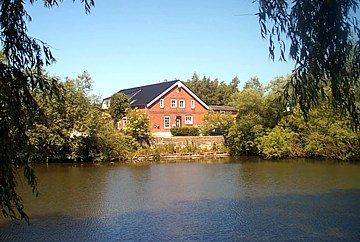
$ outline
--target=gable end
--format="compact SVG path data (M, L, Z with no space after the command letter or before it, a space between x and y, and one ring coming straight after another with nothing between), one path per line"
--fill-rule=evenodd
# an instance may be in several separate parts
M206 109L208 110L209 108L209 106L205 103L197 96L185 85L180 81L178 81L175 83L152 100L148 103L147 103L146 107L150 107L152 105L161 98L176 87L182 88L186 91L197 101Z

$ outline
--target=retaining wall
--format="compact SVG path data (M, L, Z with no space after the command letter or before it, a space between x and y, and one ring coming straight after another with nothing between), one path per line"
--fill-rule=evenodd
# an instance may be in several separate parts
M224 144L224 140L223 136L187 136L185 137L155 137L154 140L154 145L172 143L179 147L185 147L187 144L192 143L200 147L201 148L205 148L210 149L214 144L218 145L220 144Z

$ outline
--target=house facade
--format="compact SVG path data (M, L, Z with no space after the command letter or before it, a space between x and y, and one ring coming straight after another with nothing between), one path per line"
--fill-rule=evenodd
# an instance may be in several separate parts
M199 127L202 123L203 116L208 112L209 106L206 104L198 97L182 82L178 80L165 82L144 86L121 90L119 92L126 94L129 98L131 108L137 108L148 115L150 126L150 130L153 135L170 135L170 129L173 127ZM126 116L118 125L118 129L125 129L127 121ZM110 103L110 97L103 100L103 108L107 109Z

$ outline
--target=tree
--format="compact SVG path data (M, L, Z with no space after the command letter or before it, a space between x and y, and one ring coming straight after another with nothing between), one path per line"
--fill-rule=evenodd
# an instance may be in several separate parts
M289 128L284 128L280 126L276 126L271 132L262 136L258 139L258 148L260 151L262 156L267 159L282 158L296 158L301 156L301 151L299 143L299 138L300 134L290 130Z
M130 107L130 104L128 96L126 94L119 92L121 93L116 93L111 96L110 101L110 105L108 110L110 115L114 118L115 122L116 122L122 119L125 115L127 111Z
M59 93L61 97L61 102L55 97L50 99L43 96L43 93L35 93L34 96L39 106L40 111L46 116L45 122L35 122L34 127L27 132L29 138L31 143L35 148L35 153L38 161L44 161L48 162L54 161L58 162L69 161L75 162L80 161L91 161L96 160L97 152L90 151L96 142L95 138L100 125L102 125L99 103L94 101L92 97L88 95L91 88L91 79L88 73L85 72L75 80L67 78L63 81L58 83Z
M234 95L233 95L231 104L237 108L238 114L236 118L236 122L229 130L228 135L226 139L231 153L234 155L256 155L258 152L257 148L256 139L263 131L263 126L264 120L263 116L264 110L264 98L262 94L259 90L253 89L245 89L240 92Z
M238 109L238 113L235 125L232 125L227 136L227 143L232 154L245 155L255 155L259 154L259 138L263 135L265 130L274 128L277 124L283 115L283 107L280 103L278 89L285 80L278 78L271 82L267 91L262 85L257 78L251 78L250 81L246 82L243 90L240 92L233 95L231 104Z
M27 33L27 21L31 20L24 7L25 1L2 0L0 6L0 39L3 53L6 58L1 58L0 65L0 153L0 208L4 217L9 217L13 220L20 219L28 220L21 198L16 191L17 182L16 179L16 167L19 166L23 168L25 178L35 194L37 192L36 188L37 182L35 174L31 164L33 160L34 147L30 145L29 138L26 133L32 126L35 120L40 120L42 116L40 112L32 91L50 94L57 94L56 80L47 77L43 75L42 70L45 65L49 65L55 61L50 49L45 43L35 38L30 37ZM90 9L94 4L94 0L80 0L85 6L86 13L89 13ZM58 4L59 0L45 0L43 4L47 7L51 7ZM37 0L30 0L31 5Z
M234 123L234 117L229 113L224 114L220 114L219 112L210 111L209 113L204 115L203 120L203 124L201 128L202 133L206 135L212 130L216 129L221 132L226 139L227 133L228 135L229 130Z
M253 89L259 91L260 93L264 93L264 88L262 84L258 78L259 77L251 77L251 79L249 81L245 82L243 90L244 88L244 90L249 89Z
M142 145L145 144L150 145L150 127L149 120L147 115L141 111L137 109L129 109L127 113L127 126L125 130L125 134L129 135Z
M280 49L280 60L285 60L286 46L285 38L289 39L290 45L288 49L290 58L295 61L294 73L285 90L285 96L293 107L297 102L306 116L310 109L319 104L319 99L325 97L330 99L334 108L350 115L354 129L360 125L359 114L359 108L355 101L355 89L359 87L360 65L360 32L359 23L356 14L359 4L358 0L329 1L325 0L297 0L293 1L279 0L259 0L259 11L258 15L263 37L269 36L269 45L270 57L274 60L276 47ZM332 89L328 96L324 90L328 85Z
M88 94L91 89L91 79L88 73L85 72L74 80L67 78L63 81L58 82L61 99L61 103L56 96L50 99L44 98L42 93L37 93L34 95L41 111L46 117L46 122L36 122L33 128L27 132L31 143L35 148L35 153L38 162L75 162L84 161L99 162L109 160L124 160L130 155L138 149L139 145L134 138L123 134L114 129L106 115L101 115L100 104L100 98Z
M205 76L200 80L196 72L193 75L192 79L185 82L186 86L188 87L199 97L206 103L209 105L228 105L231 100L231 97L233 94L238 92L238 85L240 82L238 78L234 77L230 83L231 84L227 84L223 81L219 82L218 79L211 80L210 77Z

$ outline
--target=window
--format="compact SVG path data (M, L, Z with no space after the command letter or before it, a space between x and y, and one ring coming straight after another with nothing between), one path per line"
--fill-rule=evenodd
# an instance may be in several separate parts
M104 102L103 100L102 108L104 109L108 109L110 105L110 100L105 100Z
M123 129L126 129L127 121L127 117L123 117Z
M164 99L160 99L159 103L160 107L160 108L164 108Z
M170 127L170 116L164 116L164 128L166 129L170 129L171 125Z
M177 100L175 99L171 99L171 108L176 108L177 106Z
M191 100L191 108L194 109L195 107L195 100Z
M191 116L185 116L185 124L189 124L187 125L192 124L193 124L193 117Z
M185 108L185 100L179 100L179 107L181 108Z

